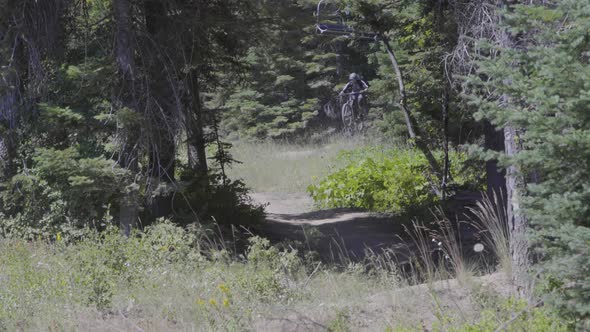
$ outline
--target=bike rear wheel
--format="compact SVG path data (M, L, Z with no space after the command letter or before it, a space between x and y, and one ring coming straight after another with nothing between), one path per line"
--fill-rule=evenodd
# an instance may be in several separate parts
M352 106L348 103L347 103L343 105L342 110L342 114L343 128L345 133L349 135L353 133L354 129L354 122L355 124L354 114Z

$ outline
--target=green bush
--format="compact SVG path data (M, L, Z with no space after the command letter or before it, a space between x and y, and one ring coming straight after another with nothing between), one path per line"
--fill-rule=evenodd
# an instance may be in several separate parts
M101 233L90 233L86 239L69 248L74 250L67 250L68 261L72 262L71 267L78 289L83 290L85 304L95 306L100 309L105 309L109 307L117 288L128 284L145 282L145 271L157 271L171 265L180 264L190 266L194 266L205 260L198 250L198 234L187 231L165 220L161 220L154 225L146 227L145 231L128 238L123 237L118 228L112 227Z
M374 149L362 149L343 153L338 160L342 167L324 179L317 185L309 186L308 191L319 206L326 208L347 207L361 208L376 211L403 213L410 209L424 206L436 201L436 196L432 193L431 186L426 175L429 166L425 158L420 152L413 150L382 150ZM482 168L469 164L465 153L453 152L451 156L451 171L454 181L451 187L455 189L460 188L482 189Z
M47 310L65 310L74 306L96 308L100 310L107 310L112 308L115 298L130 289L140 292L144 289L161 286L157 277L168 271L177 271L185 274L204 264L205 260L199 249L199 234L194 231L187 231L166 221L162 221L128 238L123 237L117 227L110 227L102 232L90 231L79 241L67 243L64 239L59 239L52 243L41 241L0 240L0 307L0 330L4 330L1 323L34 317L41 311L47 314ZM13 330L5 326L7 330Z
M250 191L241 180L230 180L217 173L213 172L206 178L195 175L188 170L181 175L181 182L182 186L179 195L175 195L174 205L175 209L174 222L183 225L192 224L197 220L202 223L213 222L223 225L237 225L252 226L260 224L265 219L264 206L255 203L249 195Z
M544 307L538 307L532 308L527 305L526 301L512 299L508 299L501 302L497 308L484 310L479 321L474 323L458 324L451 319L444 318L433 325L433 331L466 332L492 332L500 330L508 332L530 331L541 332L566 332L571 330L566 323L557 317Z
M298 256L296 250L280 250L276 247L272 246L269 240L256 236L249 239L250 244L247 251L246 256L248 264L246 269L252 271L246 278L238 277L236 281L240 288L246 290L246 295L250 297L259 298L266 300L281 299L289 292L287 280L292 279L302 266L302 262Z
M0 230L0 234L23 238L54 237L60 232L64 236L74 235L78 237L82 234L80 229L87 227L97 227L107 218L111 205L117 203L126 185L129 181L128 172L116 166L114 162L103 158L83 158L77 150L72 147L62 150L38 148L35 153L31 169L23 169L9 181L0 193L0 202L2 206L0 216L3 220Z

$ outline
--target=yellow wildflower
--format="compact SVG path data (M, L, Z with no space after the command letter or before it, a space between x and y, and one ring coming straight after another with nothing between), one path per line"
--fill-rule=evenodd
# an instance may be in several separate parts
M209 300L209 303L214 306L218 305L217 304L216 300L212 298Z
M230 300L226 298L223 300L223 306L226 307L226 308L230 306Z
M230 290L229 289L225 284L221 284L220 286L219 284L219 288L221 292L225 294L229 294Z

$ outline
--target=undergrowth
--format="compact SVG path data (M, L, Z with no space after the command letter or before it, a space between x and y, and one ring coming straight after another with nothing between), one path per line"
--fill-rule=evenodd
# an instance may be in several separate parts
M427 285L409 286L416 282L401 270L392 252L370 253L362 262L346 262L336 265L308 259L309 255L289 245L274 245L264 238L253 236L241 253L212 230L194 226L182 228L163 220L128 238L123 237L118 229L111 228L101 233L90 231L83 239L73 242L55 235L54 240L25 241L13 239L0 239L0 330L140 330L149 331L272 330L289 328L288 321L294 321L317 330L344 331L355 330L364 324L379 330L391 329L397 331L399 326L412 326L418 321L443 331L474 331L499 326L512 318L511 314L526 308L519 302L512 302L507 295L488 296L482 285L486 280L468 274L455 286L435 278L452 276L452 269L432 276ZM518 317L514 326L535 327L535 331L562 331L563 324L543 316L544 311L530 310ZM450 291L466 294L459 306L448 295ZM366 312L370 308L378 308L385 311ZM416 263L416 270L425 268Z

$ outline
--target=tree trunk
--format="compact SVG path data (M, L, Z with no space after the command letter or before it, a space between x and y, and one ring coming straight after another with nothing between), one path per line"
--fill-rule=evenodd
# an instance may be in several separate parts
M118 70L119 82L118 86L120 95L118 98L121 101L116 103L133 111L137 112L137 104L135 90L135 65L133 48L132 43L132 22L131 5L130 0L113 0L113 7L116 25L115 37L116 47L115 56ZM138 193L135 185L130 185L120 203L119 218L119 223L122 230L126 236L130 235L131 229L137 226L139 207L139 202ZM126 168L134 175L138 170L137 137L135 128L128 127L123 129L121 149L119 160L121 167Z
M0 132L0 183L8 180L15 175L14 158L15 156L13 144L13 138L10 129L2 128L1 130L5 132ZM3 98L0 95L0 99ZM1 99L0 104L2 103Z
M150 142L149 165L151 174L157 181L158 186L164 189L157 193L150 204L151 215L156 218L169 216L172 212L172 200L173 196L170 189L174 186L176 163L176 144L175 139L177 134L179 118L179 110L177 89L177 78L171 69L171 57L176 51L174 42L175 38L174 31L175 26L170 21L167 10L167 3L160 0L145 0L144 5L146 28L151 37L146 48L144 61L148 63L149 102L146 108L148 112Z
M202 104L200 96L200 87L198 73L193 69L189 74L191 94L192 113L189 109L186 116L187 147L189 167L201 177L207 177L208 169L206 153L206 143L204 135L204 117Z
M15 162L16 152L16 139L14 132L18 119L18 110L20 101L18 88L20 88L18 77L19 73L18 66L18 60L16 59L10 62L0 75L0 105L0 181L6 181L16 174ZM15 49L21 46L15 45Z
M444 158L443 171L441 183L441 191L442 199L445 200L446 196L448 182L450 175L450 167L449 146L448 123L448 118L450 99L449 93L450 88L448 83L446 83L443 94L442 107L443 136L443 144Z
M124 78L123 82L128 88L132 87L128 84L133 82L134 78L135 64L133 55L132 38L132 17L130 0L113 0L113 7L116 26L115 38L116 44L116 58L119 74ZM128 89L132 92L132 89Z
M529 243L527 238L528 220L522 211L520 205L521 195L525 188L525 181L521 170L514 165L506 169L506 193L507 215L510 238L510 251L512 259L512 278L520 296L525 296L529 286L527 277L530 266L529 255ZM504 133L505 152L508 157L515 157L521 150L518 132L513 126L505 126Z
M407 98L402 73L392 48L387 37L382 34L380 37L384 44L395 71L398 82L398 86L400 97L399 103L403 112L409 136L415 145L425 156L430 166L432 174L436 177L438 183L442 183L442 173L440 165L430 150L427 144L420 135L420 133L410 110L407 105ZM438 184L430 181L434 192L440 197L442 197L441 191L438 187Z
M13 127L3 114L0 117L1 122L0 127L0 182L6 181L16 174L15 159L16 155L15 142ZM0 107L3 111L11 112L16 110L10 108L16 107L17 100L8 94L9 95L0 96ZM3 108L8 106L9 108ZM2 88L1 84L0 88Z
M455 1L456 21L463 36L459 37L460 45L455 50L463 76L475 74L473 64L477 59L471 56L482 53L475 52L471 55L465 53L465 49L474 49L478 47L475 41L485 39L503 48L513 48L518 46L515 38L501 28L501 13L505 8L519 2L510 0L485 0L487 1L468 2ZM502 197L507 213L513 269L513 280L522 295L527 286L525 278L529 265L528 243L525 236L528 226L528 222L520 207L521 194L525 188L524 176L516 166L512 166L507 169L505 175L498 168L497 161L491 159L486 165L488 188L490 194L496 193ZM487 121L484 126L486 148L495 151L503 151L508 156L513 156L520 152L517 129L510 124L506 124L504 128L496 129ZM509 95L501 95L503 107L510 107ZM489 56L494 57L501 53L494 52ZM507 81L503 85L509 85L513 82Z
M0 179L6 180L16 174L16 160L19 141L16 133L18 124L21 119L23 110L29 110L45 99L46 95L47 81L44 63L47 59L58 60L64 55L65 46L63 16L66 10L65 1L61 0L31 1L23 1L9 0L4 4L0 26Z
M525 178L522 170L518 168L513 160L512 165L506 169L506 197L507 215L510 237L510 250L512 261L512 278L515 285L520 296L525 296L530 286L527 276L530 268L529 251L529 243L527 237L527 232L529 225L528 221L521 208L521 197L526 188ZM504 128L504 145L505 153L509 158L514 157L522 151L522 147L518 130L509 123ZM505 48L516 48L521 47L515 37L507 31L503 30L498 34L500 37L499 44ZM509 106L511 102L509 96L504 95L500 97L504 104ZM500 4L503 6L510 6L513 2L509 0L505 0ZM503 83L506 85L511 85L512 81L508 79Z
M47 98L48 92L48 80L45 61L50 59L59 62L65 55L65 40L64 36L65 26L63 17L66 12L65 0L47 0L45 1L23 1L23 13L22 40L26 49L27 67L27 82L26 95L29 106L33 107Z
M24 101L23 93L25 89L22 78L27 76L27 56L24 38L24 27L11 25L17 21L22 22L24 13L24 4L15 1L11 1L5 5L9 13L3 13L7 18L12 16L12 20L0 21L5 24L0 24L0 147L0 182L8 180L16 174L16 158L18 146L16 131Z
M498 161L494 159L495 160L487 160L486 165L487 193L491 199L495 195L503 202L506 200L506 186L505 171L498 167ZM487 150L499 152L505 151L504 134L502 130L498 130L487 120L483 123L484 129L485 142L484 145Z

